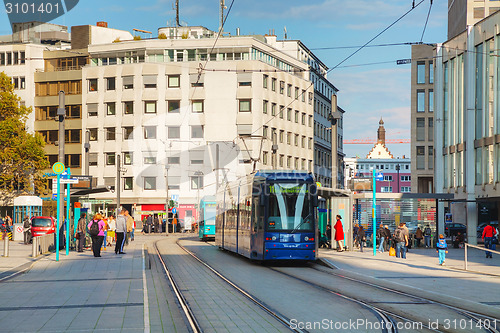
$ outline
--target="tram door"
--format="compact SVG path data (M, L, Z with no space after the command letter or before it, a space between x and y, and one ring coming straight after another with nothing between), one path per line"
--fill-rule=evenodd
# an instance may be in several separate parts
M252 199L252 216L251 239L251 253L250 255L252 259L263 259L264 243L264 231L263 227L264 223L264 206L260 205L259 197L255 195Z

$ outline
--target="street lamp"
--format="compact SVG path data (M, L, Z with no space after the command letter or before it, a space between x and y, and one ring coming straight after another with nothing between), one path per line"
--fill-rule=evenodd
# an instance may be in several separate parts
M397 177L397 193L400 193L400 185L399 187L400 178L399 174L400 170L400 164L398 164L396 165Z

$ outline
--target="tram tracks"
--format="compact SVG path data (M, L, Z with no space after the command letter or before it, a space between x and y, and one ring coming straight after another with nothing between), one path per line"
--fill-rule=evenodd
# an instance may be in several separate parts
M486 314L479 313L431 299L388 287L357 279L341 274L336 273L329 268L319 267L315 264L310 266L316 265L316 267L310 267L313 269L320 272L353 282L361 284L387 292L399 295L430 304L434 304L451 310L473 321L477 324L482 324L482 326L490 326L492 327L485 327L485 331L492 333L500 333L500 324L499 319Z

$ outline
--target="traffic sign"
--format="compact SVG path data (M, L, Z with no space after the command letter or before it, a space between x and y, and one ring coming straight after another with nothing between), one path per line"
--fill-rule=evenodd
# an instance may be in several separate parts
M61 174L65 171L65 167L63 163L59 162L55 162L52 168L52 170L57 174Z
M78 179L74 178L61 178L60 181L61 184L76 184L80 181Z
M377 173L376 174L376 178L375 176L376 181L382 181L384 180L384 176L383 173L379 172Z
M57 193L56 193L52 195L52 200L57 200L58 196L57 197Z
M177 211L175 207L173 208L172 209L172 214L176 214Z

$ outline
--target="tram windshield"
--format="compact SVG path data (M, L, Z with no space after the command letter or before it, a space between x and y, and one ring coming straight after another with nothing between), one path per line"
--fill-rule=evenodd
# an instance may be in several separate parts
M204 221L205 225L215 225L216 213L216 204L214 203L206 203L204 206Z
M313 213L308 193L308 184L285 184L281 183L270 185L269 210L269 217L267 223L267 231L313 231L314 226Z

